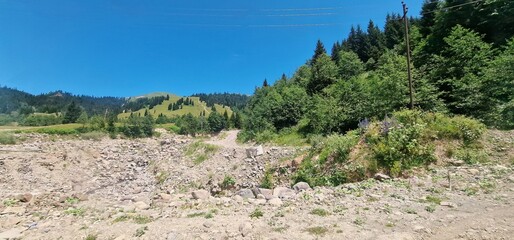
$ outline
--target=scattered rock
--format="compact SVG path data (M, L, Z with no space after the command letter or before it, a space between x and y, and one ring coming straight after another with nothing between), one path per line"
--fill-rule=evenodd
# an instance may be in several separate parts
M253 228L251 224L247 222L246 222L239 224L239 231L243 237L247 237L250 233L252 229Z
M391 178L391 177L385 174L380 173L376 173L374 176L374 180L375 179L379 181L383 181L392 179Z
M246 149L246 154L248 158L252 158L263 155L264 153L262 145L260 145L256 147L251 147Z
M283 203L281 199L279 198L275 198L268 200L268 203L273 206L281 206Z
M204 222L203 225L205 228L211 228L213 224L211 223L213 222L206 221L208 222Z
M210 197L210 193L208 191L201 189L199 190L193 191L192 194L193 199L197 199L202 200L208 199Z
M253 192L251 191L253 190L247 189L242 189L240 190L239 190L236 194L240 196L244 199L255 198L255 196Z
M311 189L308 183L304 182L300 182L296 183L293 187L293 188L296 192L305 191Z
M293 197L297 194L296 193L294 190L284 187L276 187L273 191L273 195L276 197L283 199L288 199Z
M451 202L444 201L439 204L442 206L443 206L451 208L455 208L456 206L455 204Z
M17 196L16 197L17 200L21 202L30 202L32 200L33 196L31 193L24 193L26 194L21 194Z
M146 203L142 201L140 201L135 203L134 202L134 207L139 210L148 210L150 207L151 206Z

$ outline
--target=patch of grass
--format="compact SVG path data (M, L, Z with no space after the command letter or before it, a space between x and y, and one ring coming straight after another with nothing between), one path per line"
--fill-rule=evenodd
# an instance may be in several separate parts
M155 178L158 184L162 184L168 179L169 175L169 173L165 171L162 171L158 172L155 176Z
M410 209L406 209L405 212L409 214L417 214L417 211L413 209L409 208Z
M317 227L312 227L305 229L305 231L313 235L320 236L324 236L328 231L329 230L325 227L319 226L315 226Z
M251 218L258 218L263 217L264 213L260 208L256 208L250 215Z
M63 213L75 216L83 216L85 213L85 209L83 208L69 208Z
M468 164L486 163L489 162L489 158L487 153L483 150L474 148L466 147L467 148L459 149L455 154L455 158L463 161Z
M272 231L282 233L288 229L289 228L284 226L282 227L278 227L272 228Z
M273 176L272 169L268 169L270 168L266 169L265 173L260 185L261 188L273 189L274 185L275 185Z
M68 197L67 199L66 197L65 203L70 204L70 205L77 204L80 200L77 198L72 197Z
M396 225L392 222L387 222L385 225L386 227L391 228L395 226Z
M320 208L316 208L314 209L309 213L311 214L320 216L324 217L330 215L330 214L327 210Z
M192 161L196 164L200 164L206 160L216 152L219 148L218 146L210 144L205 143L200 141L198 141L191 143L185 150L185 155L190 157L194 160Z
M121 215L123 216L120 216L113 220L115 221L112 222L116 223L119 222L123 222L129 220L130 218L130 217L126 215Z
M192 213L187 215L188 218L192 218L205 216L206 213L204 212L195 212L197 213Z
M133 221L137 224L146 224L151 222L154 220L150 217L141 215L137 215L137 216L132 217Z
M140 237L144 235L148 229L148 227L146 226L142 227L137 229L135 234L133 235L136 237Z
M225 176L222 183L221 182L221 187L224 189L228 189L234 187L236 183L234 178L230 175L225 175Z
M12 199L8 198L3 200L3 205L7 207L15 206L19 201L16 199Z
M93 234L88 234L85 239L86 240L96 240L97 239L97 235Z
M361 226L365 223L365 220L360 218L356 218L353 222L355 224Z
M15 142L17 142L15 137L12 133L0 132L0 145L12 145L17 143Z
M426 199L425 197L426 202L430 203L434 203L434 204L438 205L440 204L442 200L438 197L437 196L429 195L430 196L426 196Z
M490 180L489 180L483 179L485 180L481 180L479 183L480 188L487 194L492 193L496 187L496 184Z
M429 205L425 207L425 210L430 213L431 213L435 212L436 208L435 205Z

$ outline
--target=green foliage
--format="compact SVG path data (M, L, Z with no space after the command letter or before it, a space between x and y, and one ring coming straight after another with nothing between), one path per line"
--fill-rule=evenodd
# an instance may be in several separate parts
M310 94L315 94L321 92L323 89L337 81L338 70L337 66L331 59L328 55L323 54L316 58L312 66L312 77L307 85L307 89Z
M132 138L149 137L153 136L154 132L154 123L153 119L151 115L146 115L148 116L140 117L132 116L127 119L124 123L124 124L121 128L121 132L126 136Z
M253 218L259 218L264 216L264 212L259 208L256 208L251 214L250 212L250 217Z
M275 185L275 182L273 177L273 173L272 169L266 169L264 176L261 182L260 187L269 189L273 189Z
M235 186L236 183L234 178L233 177L229 175L225 175L225 176L222 183L221 182L221 187L224 189L229 189Z
M63 121L62 117L59 116L54 114L31 114L24 118L20 123L21 125L26 126L45 126L61 124Z
M330 215L330 214L327 210L320 208L316 208L314 209L309 213L311 214L320 216L324 217Z
M219 148L218 146L210 144L205 143L200 141L197 141L190 144L190 145L185 148L185 155L188 156L192 157L194 163L196 164L200 164L214 154Z
M219 132L227 127L227 121L222 115L215 111L214 111L210 113L208 119L207 119L209 126L210 131L214 133L218 133Z
M73 123L77 122L78 118L81 116L82 110L79 105L76 104L75 101L71 101L73 102L68 106L63 118L63 123L65 124L69 123Z
M0 132L0 144L7 145L17 144L16 143L16 138L12 133L6 132Z
M310 227L304 230L307 232L313 235L320 236L324 236L328 231L328 229L324 227L319 226L315 227Z

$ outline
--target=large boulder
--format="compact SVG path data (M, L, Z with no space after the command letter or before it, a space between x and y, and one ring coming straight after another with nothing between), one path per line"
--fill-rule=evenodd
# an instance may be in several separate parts
M244 199L253 199L257 196L251 191L253 190L247 189L243 189L239 190L236 194L240 196Z
M285 187L276 187L273 191L273 196L282 199L286 199L293 198L296 194L297 193L293 190Z
M246 153L248 158L251 158L259 156L264 154L264 151L262 145L260 145L256 147L251 147L246 149Z
M297 192L305 191L311 189L311 188L308 183L304 182L300 182L296 183L293 187L293 189Z
M209 192L205 190L201 189L199 190L193 191L192 194L193 199L198 199L203 200L207 199L211 196Z

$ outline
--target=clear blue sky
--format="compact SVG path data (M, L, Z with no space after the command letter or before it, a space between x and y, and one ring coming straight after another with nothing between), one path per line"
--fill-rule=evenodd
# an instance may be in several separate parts
M321 39L329 52L333 43L346 37L351 26L359 24L365 28L370 18L382 27L387 13L399 13L401 9L401 0L325 0L321 1L305 0L216 0L176 0L149 1L135 0L0 0L0 85L14 88L36 94L57 90L96 96L133 96L156 91L165 91L184 96L199 92L232 92L252 94L255 87L261 85L264 78L273 83L283 72L289 76L312 56L316 40ZM422 0L407 0L410 15L419 16Z

